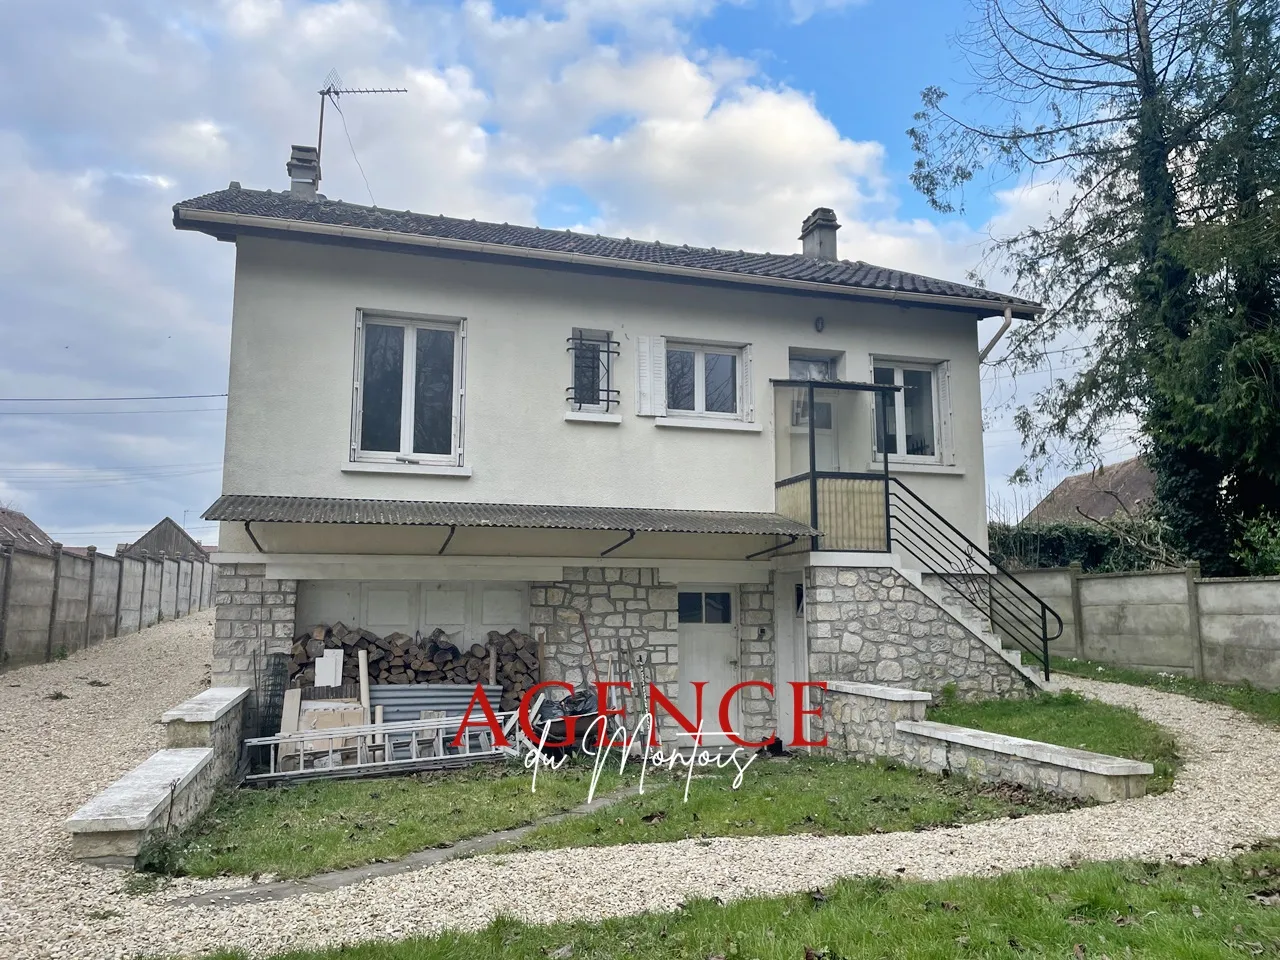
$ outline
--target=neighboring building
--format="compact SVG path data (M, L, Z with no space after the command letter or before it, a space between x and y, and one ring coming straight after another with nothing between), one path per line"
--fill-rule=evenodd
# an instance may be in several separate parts
M10 545L31 551L51 553L55 542L40 528L24 514L15 510L0 508L0 545Z
M1023 518L1022 523L1079 522L1106 519L1116 514L1137 516L1150 504L1154 496L1155 475L1140 456L1114 464L1104 466L1064 479Z
M965 696L1026 690L1032 672L948 602L921 569L939 569L961 588L981 572L986 526L977 324L984 317L1030 318L1039 305L987 290L836 258L836 217L818 209L802 223L803 254L768 255L625 240L356 206L319 197L313 151L295 148L288 193L230 188L175 205L174 226L237 243L223 493L204 516L221 522L214 682L252 682L255 655L288 652L295 635L315 623L341 621L377 632L531 630L542 644L544 678L594 679L577 614L583 611L598 649L625 637L647 656L668 692L686 705L692 679L710 682L708 697L741 680L878 680L936 690L953 682ZM752 687L734 724L756 733L774 721L774 702ZM1041 651L1039 606L1011 631L1034 630L1028 649ZM780 696L777 707L788 724L792 698Z
M169 517L165 517L134 543L126 543L118 544L115 551L116 557L153 558L165 557L203 562L209 559L209 551L186 532L179 524Z

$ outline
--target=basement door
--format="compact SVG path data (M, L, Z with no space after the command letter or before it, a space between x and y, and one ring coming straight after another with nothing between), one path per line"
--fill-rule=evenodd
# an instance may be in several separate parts
M719 709L724 694L739 681L736 587L730 586L702 585L681 585L678 595L679 624L678 629L679 708L686 717L695 719L697 708L695 681L705 681L702 699L704 744L721 745L729 742L720 726ZM741 731L739 698L735 696L729 717L733 732ZM686 745L691 737L679 729L680 742Z

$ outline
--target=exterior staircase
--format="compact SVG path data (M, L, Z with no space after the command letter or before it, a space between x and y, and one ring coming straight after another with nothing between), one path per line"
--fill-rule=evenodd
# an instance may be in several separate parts
M1049 644L1063 634L1063 620L1051 607L897 478L892 478L888 497L890 542L896 568L909 580L1035 686L1045 690L1050 683Z

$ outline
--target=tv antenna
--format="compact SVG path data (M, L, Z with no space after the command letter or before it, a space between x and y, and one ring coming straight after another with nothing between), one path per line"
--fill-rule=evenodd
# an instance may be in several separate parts
M343 88L341 76L332 68L324 80L324 87L318 93L320 97L319 126L317 140L317 184L319 180L319 170L323 141L325 102L331 99L335 108L342 112L337 100L343 95L362 94L389 94L408 93L407 88Z

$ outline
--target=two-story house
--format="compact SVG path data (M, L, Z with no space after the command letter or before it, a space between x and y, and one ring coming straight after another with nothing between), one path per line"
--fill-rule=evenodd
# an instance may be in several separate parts
M838 258L836 215L818 208L801 225L801 253L756 254L457 219L334 202L319 195L314 149L294 148L287 192L230 187L175 205L174 225L237 244L223 495L204 515L221 522L214 683L252 683L264 656L284 652L309 624L340 621L379 633L444 630L471 638L518 626L539 639L544 679L594 680L579 612L597 645L628 638L670 696L687 705L694 680L708 682L708 699L740 681L865 680L936 690L953 683L963 695L1016 694L1038 681L1018 653L1042 654L1053 613L988 566L977 322L986 317L1031 318L1038 305L991 291ZM752 686L735 703L732 723L753 735L792 718L794 702Z

